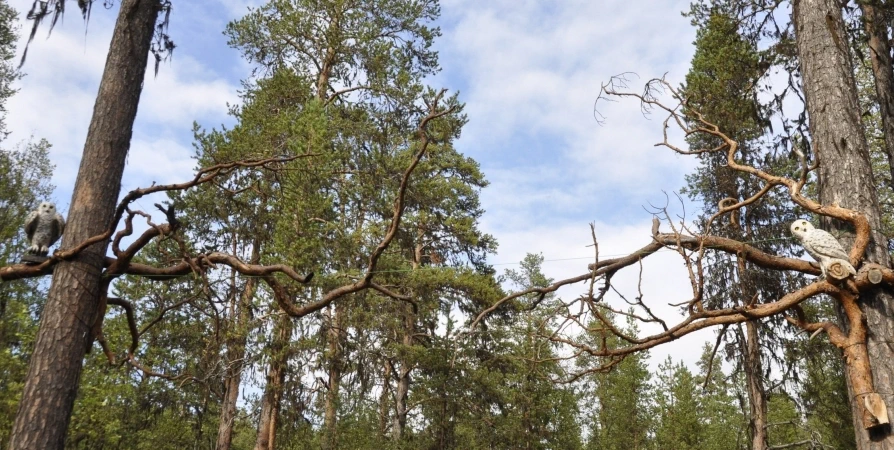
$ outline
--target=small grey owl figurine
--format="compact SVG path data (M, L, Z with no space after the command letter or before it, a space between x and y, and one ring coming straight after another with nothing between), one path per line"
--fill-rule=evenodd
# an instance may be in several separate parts
M31 243L27 253L43 256L47 255L50 247L57 241L64 231L65 222L62 216L57 212L54 204L47 202L42 202L39 206L37 210L30 212L25 222L25 230L28 242Z
M825 278L831 271L834 278L843 279L850 275L855 275L856 271L849 261L849 257L839 242L829 233L821 229L817 229L807 221L802 219L794 222L791 226L791 231L794 236L799 239L807 252L815 259L820 262L820 267Z

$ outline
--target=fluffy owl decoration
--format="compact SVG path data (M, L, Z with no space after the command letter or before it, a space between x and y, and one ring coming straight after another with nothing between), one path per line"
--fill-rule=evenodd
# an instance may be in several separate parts
M807 252L819 262L824 278L831 274L833 278L843 279L856 274L855 268L850 264L848 255L838 241L829 233L821 229L817 229L808 221L802 219L794 222L791 226L791 231L794 236L799 239Z
M65 222L62 216L57 212L54 204L47 202L42 202L39 206L37 210L30 212L25 222L25 230L28 242L31 243L27 253L43 256L47 255L50 247L57 241L64 231Z

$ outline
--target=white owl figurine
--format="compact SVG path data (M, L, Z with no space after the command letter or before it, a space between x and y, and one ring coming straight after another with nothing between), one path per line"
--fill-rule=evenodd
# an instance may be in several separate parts
M64 231L65 222L62 216L57 212L54 204L47 202L42 202L39 206L37 210L30 212L25 222L25 230L28 242L31 243L27 253L43 256L47 255L51 246L57 241Z
M793 222L790 229L792 234L799 239L807 252L815 259L819 261L823 276L828 278L829 269L836 269L833 273L834 278L842 279L857 273L849 261L849 256L834 236L823 230L817 229L808 221L801 219Z

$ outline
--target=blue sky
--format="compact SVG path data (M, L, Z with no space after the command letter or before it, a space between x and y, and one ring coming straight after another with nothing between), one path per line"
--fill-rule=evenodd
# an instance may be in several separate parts
M436 43L443 71L430 79L432 85L460 91L470 121L456 147L479 162L491 185L481 193L485 214L481 227L498 238L501 251L491 260L503 269L530 252L542 252L547 260L543 270L556 280L585 272L591 254L589 222L595 221L602 255L625 254L649 242L650 216L642 206L665 201L663 191L674 192L684 184L683 176L694 167L696 161L653 146L661 137L661 118L645 119L634 102L599 106L608 121L600 126L593 117L600 84L620 72L637 72L644 79L665 75L676 85L684 78L693 50L694 30L682 15L690 1L547 0L442 0L441 37ZM249 75L251 67L226 45L223 27L259 1L175 1L169 31L177 46L172 61L162 64L158 76L147 75L122 189L187 180L193 172L192 122L208 128L231 123L226 106L238 102L239 81ZM72 2L66 17L47 40L47 27L40 31L31 46L19 92L8 104L9 144L35 137L48 139L53 145L57 207L64 213L67 209L117 9L107 10L97 1L87 30ZM644 294L652 306L688 300L688 284L680 260L668 252L649 259L645 263ZM692 364L700 352L693 349L711 334L704 334L653 352L653 362L670 353ZM636 270L615 280L623 287L634 287ZM14 0L9 2L24 15L32 1ZM577 296L586 288L581 285L562 290L561 295ZM153 200L140 202L147 212ZM31 24L23 23L23 35Z

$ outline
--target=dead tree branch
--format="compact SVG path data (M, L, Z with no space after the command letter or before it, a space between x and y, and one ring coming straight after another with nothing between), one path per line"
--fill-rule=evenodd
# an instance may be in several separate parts
M743 241L691 232L682 215L678 223L664 208L657 208L651 232L651 243L621 258L595 261L584 274L556 282L546 287L533 288L510 294L496 301L470 320L468 335L490 314L512 301L529 294L546 294L575 283L589 281L588 293L568 302L561 302L562 311L557 311L559 325L538 329L541 337L568 350L561 360L577 360L586 355L598 361L596 367L585 368L572 374L570 379L574 380L585 374L604 370L630 354L649 349L702 329L718 326L725 330L731 325L782 314L795 326L806 331L825 331L834 345L844 350L848 365L848 373L864 411L863 422L868 429L888 422L884 404L873 390L866 349L866 327L857 304L859 294L882 284L894 285L894 272L890 268L862 262L872 235L869 222L863 213L833 204L822 204L807 197L802 192L811 171L817 168L816 162L809 164L801 153L801 169L795 179L773 174L741 162L739 143L689 105L678 89L662 78L648 81L643 92L628 92L628 76L622 75L603 85L597 102L630 98L639 102L643 114L665 113L663 139L656 146L667 148L682 155L724 154L728 168L759 181L756 192L745 193L742 200L730 199L721 203L718 211L709 218L706 229L718 218L754 204L776 189L784 190L793 203L811 213L844 221L852 225L855 232L855 240L849 254L850 262L859 269L857 275L843 283L818 279L775 300L717 309L707 309L701 302L705 279L704 259L709 252L720 252L734 255L742 262L769 270L788 271L813 276L821 275L819 268L808 261L767 253ZM642 299L641 289L636 301L629 301L609 283L615 273L649 257L662 249L674 250L684 262L692 288L692 297L684 302L667 302L682 307L682 318L671 322L660 321L664 329L642 338L626 333L613 323L612 316L625 317L640 324L659 321ZM799 303L824 293L838 300L846 314L847 328L831 323L809 323L799 312ZM684 148L671 143L669 130L672 125L686 136L700 134L714 138L721 143L713 148ZM601 294L595 295L593 286L598 277L605 277L605 290L612 289L628 306L644 313L619 310L608 305ZM660 234L658 214L663 212L672 231ZM600 122L605 118L597 113Z

